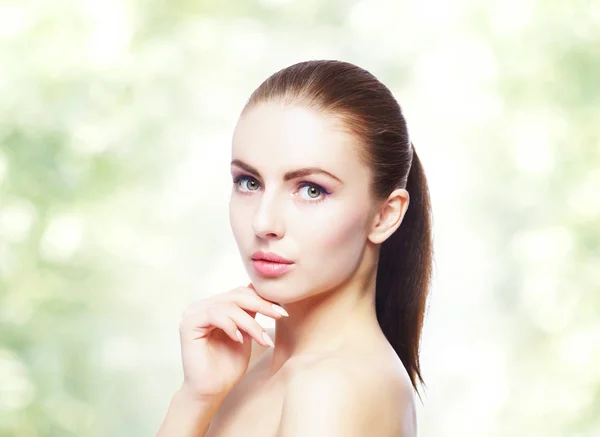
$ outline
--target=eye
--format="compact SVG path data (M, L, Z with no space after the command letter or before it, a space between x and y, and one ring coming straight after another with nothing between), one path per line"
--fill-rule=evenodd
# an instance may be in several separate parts
M318 203L324 201L330 193L326 189L315 183L304 182L299 185L299 190L303 190L306 189L307 196L303 198L310 203ZM238 175L233 178L234 190L239 193L248 193L253 191L257 191L260 187L260 183L253 177L246 175Z
M239 175L234 178L233 182L235 186L236 191L255 191L258 189L258 182L252 177L244 175ZM247 188L248 189L240 190L240 186L245 182L247 182L246 186Z
M324 200L329 193L322 187L316 184L312 183L305 183L301 185L300 190L304 190L306 187L306 194L308 195L307 199L311 199L314 201L320 201ZM322 195L322 200L318 198Z

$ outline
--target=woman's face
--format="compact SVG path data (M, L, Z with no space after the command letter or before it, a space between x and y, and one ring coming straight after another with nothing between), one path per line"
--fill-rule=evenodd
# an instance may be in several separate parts
M369 193L370 171L359 159L357 152L359 146L353 136L343 130L334 117L303 106L269 102L248 108L239 120L233 136L231 173L234 181L230 202L230 224L244 264L254 286L264 298L281 303L289 303L333 288L348 280L358 267L361 261L373 215L374 206ZM251 255L258 250L273 252L293 262L292 268L278 277L265 276L254 269ZM300 175L292 174L304 169L319 169L330 174L317 172Z

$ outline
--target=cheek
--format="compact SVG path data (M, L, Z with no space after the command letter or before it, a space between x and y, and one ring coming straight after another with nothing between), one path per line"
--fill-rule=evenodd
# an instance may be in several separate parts
M337 251L350 248L356 246L357 242L361 241L364 234L364 230L362 216L358 216L354 217L350 216L344 216L334 223L330 223L327 228L327 232L324 233L322 243L325 251Z
M235 201L236 200L231 200L229 206L229 220L233 235L237 243L239 244L240 240L243 236L243 227L247 225L244 218L245 216L242 205Z
M364 212L357 209L352 211L346 211L333 217L329 217L318 224L318 228L310 236L306 235L300 242L303 249L303 255L311 265L311 270L325 272L329 275L337 275L352 272L360 260L366 240L366 218ZM327 269L322 268L327 265Z

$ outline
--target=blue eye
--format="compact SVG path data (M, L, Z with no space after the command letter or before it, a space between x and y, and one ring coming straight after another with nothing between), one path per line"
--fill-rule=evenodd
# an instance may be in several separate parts
M306 194L309 196L303 198L310 203L319 203L325 200L330 193L318 184L304 182L299 185L300 190L307 188ZM243 194L258 190L261 184L253 177L246 175L238 175L233 178L234 191ZM246 183L245 188L242 188L245 181Z

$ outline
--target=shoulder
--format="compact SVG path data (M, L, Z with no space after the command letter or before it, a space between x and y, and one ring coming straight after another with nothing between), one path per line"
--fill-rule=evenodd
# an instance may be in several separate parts
M370 435L412 437L417 434L412 432L414 418L413 411L412 388L407 388L404 378L381 368L368 366L366 361L351 362L341 357L322 360L296 375L289 381L284 398L282 414L278 437L292 437L310 435L315 437L324 436L344 436L348 437Z

